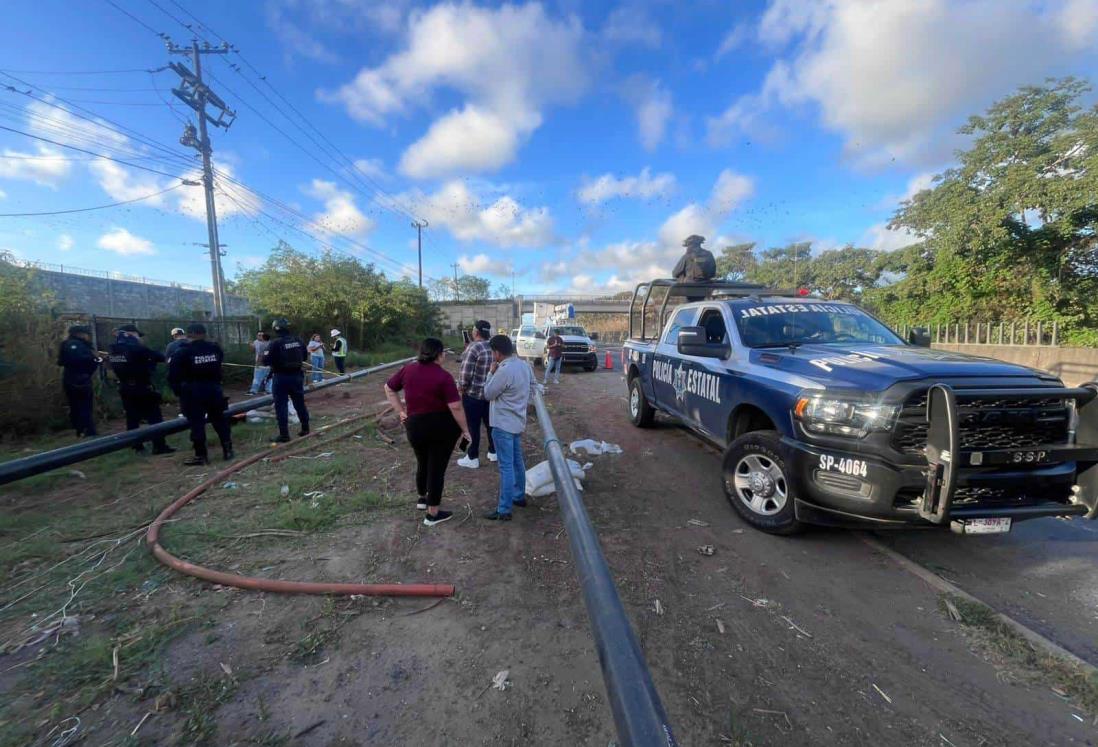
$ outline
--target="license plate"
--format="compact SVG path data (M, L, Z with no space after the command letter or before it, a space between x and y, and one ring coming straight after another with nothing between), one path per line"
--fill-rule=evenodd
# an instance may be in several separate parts
M1005 533L1010 531L1012 523L1012 518L976 518L974 519L968 519L961 522L964 534L984 534Z

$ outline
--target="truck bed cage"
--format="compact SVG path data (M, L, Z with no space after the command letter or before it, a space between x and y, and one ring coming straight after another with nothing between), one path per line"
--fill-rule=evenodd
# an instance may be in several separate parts
M668 277L638 284L635 289L630 305L629 322L629 339L647 340L646 332L647 312L654 288L667 288L667 292L663 297L659 312L656 335L663 329L668 301L673 297L684 297L691 301L718 299L758 297L781 297L804 298L801 294L794 290L773 289L757 284L718 280L700 282L680 281ZM639 337L635 335L634 320L638 299L641 299L640 312Z

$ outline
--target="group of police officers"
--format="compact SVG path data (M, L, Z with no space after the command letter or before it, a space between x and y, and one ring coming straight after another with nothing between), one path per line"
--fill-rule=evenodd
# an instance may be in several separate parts
M179 399L181 412L188 420L194 455L183 462L187 465L209 464L205 425L207 420L218 435L225 461L234 457L229 424L224 414L229 402L222 389L223 351L217 343L208 339L206 326L195 322L185 330L173 329L173 341L164 353L149 348L142 341L143 334L133 323L119 327L105 357L117 379L128 430L137 429L143 421L151 425L162 422L161 395L151 382L158 364L167 363L169 386ZM292 401L300 422L300 436L310 433L309 415L304 399L304 365L307 355L305 343L292 334L288 320L278 319L272 324L275 336L264 355L264 364L270 367L275 411L279 432L272 441L289 442L288 402ZM58 365L63 367L62 384L70 410L70 421L78 437L95 437L93 379L104 358L93 346L91 329L85 326L72 326L60 347ZM176 451L166 443L164 436L154 436L152 454L168 454ZM133 447L138 454L145 450L143 441Z

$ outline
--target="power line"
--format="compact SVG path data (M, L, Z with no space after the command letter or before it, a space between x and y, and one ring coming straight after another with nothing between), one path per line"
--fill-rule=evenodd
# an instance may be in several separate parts
M152 70L145 68L132 68L130 69L96 70L61 71L55 70L41 70L9 69L9 72L32 75L96 75L157 72L163 69Z
M184 179L180 176L130 162L108 156L71 145L46 138L5 126L0 125L0 130L8 131L17 134L54 145L101 158L135 168L175 179Z
M184 186L184 184L180 183L159 191L141 197L123 201L92 207L54 211L33 212L21 213L0 213L0 217L34 217L87 212L111 208L143 201L151 199Z
M140 25L159 37L163 39L163 34L155 29L151 26L132 13L126 10L111 0L103 0L109 5L130 18Z

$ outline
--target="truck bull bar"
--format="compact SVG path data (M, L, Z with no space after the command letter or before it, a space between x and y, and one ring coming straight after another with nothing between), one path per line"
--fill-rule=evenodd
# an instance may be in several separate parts
M596 533L575 484L540 391L534 390L535 409L544 440L543 444L559 498L559 503L598 654L608 699L621 745L652 747L673 747L677 744L645 660L625 612Z
M1075 440L1066 444L1048 444L1005 449L965 449L960 436L961 412L955 389L944 383L932 385L927 392L927 430L926 456L928 463L927 482L917 511L922 518L936 524L944 524L953 519L1009 517L1028 518L1039 516L1083 516L1089 519L1098 518L1098 383L1092 382L1077 388L1043 387L1008 389L963 389L961 395L966 401L995 400L1002 398L1060 398L1074 402ZM952 507L960 470L964 468L1050 464L1071 461L1077 462L1076 481L1067 505L1053 502L1031 506L1003 507Z
M0 463L0 485L2 485L128 447L157 436L165 436L190 429L189 421L185 416L115 434L92 439L68 446ZM305 390L306 395L318 390L334 386L407 363L415 359L409 358L363 369L315 384ZM264 395L230 405L225 412L226 416L238 415L273 403L273 395Z

